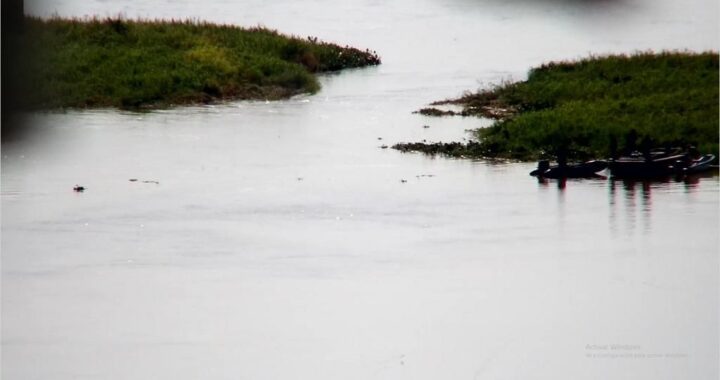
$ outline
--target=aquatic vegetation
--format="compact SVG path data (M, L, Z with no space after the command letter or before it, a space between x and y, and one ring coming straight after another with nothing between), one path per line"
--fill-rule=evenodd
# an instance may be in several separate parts
M441 110L437 108L431 107L429 108L423 108L419 110L413 112L413 113L420 114L426 116L433 116L437 117L442 116L450 116L461 115L451 110Z
M551 62L531 70L526 81L503 84L452 100L435 103L463 105L462 114L491 117L497 120L491 127L477 130L473 133L481 147L462 154L521 159L533 159L551 157L560 149L566 150L569 158L583 159L608 156L614 140L620 142L618 149L626 148L621 144L632 129L637 133L638 139L654 146L681 146L690 144L698 147L700 151L717 154L719 134L718 53L663 52L595 57L569 62Z
M24 21L22 33L12 36L5 48L12 49L16 56L8 70L16 93L21 94L23 106L35 108L82 107L115 107L132 108L215 101L221 99L279 99L302 93L314 93L320 88L314 73L380 64L380 58L376 53L319 41L313 37L302 38L282 35L276 31L260 27L246 28L187 20L127 20L119 18L64 19L60 18L44 19L27 17Z
M488 152L483 151L483 146L477 142L471 141L467 143L453 142L445 143L441 142L429 143L424 142L408 143L399 143L392 146L392 148L403 152L419 152L431 155L435 155L439 154L448 156L461 158L472 157L486 157Z

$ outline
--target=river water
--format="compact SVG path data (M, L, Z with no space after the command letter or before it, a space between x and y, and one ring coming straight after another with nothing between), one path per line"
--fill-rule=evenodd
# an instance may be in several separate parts
M432 119L410 113L426 103L509 79L522 79L529 68L552 59L572 59L594 54L669 49L718 49L718 5L716 1L494 1L490 0L352 1L174 1L26 0L26 11L37 15L193 18L244 25L263 25L287 32L379 51L384 65L322 76L320 93L278 102L240 102L139 113L99 110L26 115L28 132L2 145L2 379L716 379L718 375L718 176L678 182L633 183L603 179L540 183L527 175L534 164L460 160L404 154L379 146L402 141L447 141L467 138L466 130L490 124L482 119ZM71 191L75 183L86 186L84 194Z

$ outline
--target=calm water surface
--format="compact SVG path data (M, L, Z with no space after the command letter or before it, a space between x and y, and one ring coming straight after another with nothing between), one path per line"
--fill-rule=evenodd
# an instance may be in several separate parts
M429 102L510 78L522 79L529 67L553 59L570 59L595 54L653 49L718 49L718 4L714 1L477 1L459 0L315 2L273 1L34 1L26 1L26 9L37 15L125 15L129 17L191 17L243 25L261 25L379 51L383 66L323 76L320 93L280 102L241 102L134 114L108 110L27 115L31 132L2 146L2 379L587 379L714 379L718 377L718 177L712 176L679 182L634 183L602 179L539 183L527 175L534 165L432 158L379 148L399 141L466 139L466 129L489 125L480 119L431 119L410 113ZM88 187L85 193L73 193L75 183Z

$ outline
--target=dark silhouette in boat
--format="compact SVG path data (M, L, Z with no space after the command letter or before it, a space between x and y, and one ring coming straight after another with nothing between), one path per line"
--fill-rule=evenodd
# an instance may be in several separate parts
M673 174L679 162L685 161L687 156L686 153L675 151L655 151L643 154L639 152L634 152L627 156L622 156L615 159L611 159L609 163L609 168L613 177L624 178L649 178L666 177Z
M545 160L538 161L538 168L530 173L530 175L535 176L554 179L561 178L587 178L600 177L597 173L605 169L608 165L606 161L599 160L595 160L577 164L571 164L569 165L560 161L557 166L550 166L549 161Z
M652 149L644 148L642 152L633 152L628 155L611 159L609 163L609 168L613 177L622 178L640 178L649 179L675 176L678 177L699 173L715 169L712 164L715 159L715 155L709 154L701 156L697 150L692 146L687 149L674 148Z
M567 165L567 145L563 144L556 152L558 166L551 166L548 160L539 160L537 169L532 171L530 175L540 178L582 178L599 177L597 173L608 167L612 177L628 179L653 179L668 178L674 176L679 180L686 176L717 169L717 165L713 165L717 157L711 154L702 155L695 147L687 145L683 148L674 148L667 144L664 148L653 148L654 142L648 137L644 137L639 145L636 143L638 136L637 132L633 129L625 137L625 144L622 155L618 155L618 145L615 137L611 135L609 148L611 157L609 161L595 160L577 164Z
M530 173L530 175L545 178L557 179L560 178L587 178L598 177L597 173L607 168L607 161L596 160L575 164L567 165L567 150L564 146L556 151L558 166L550 166L549 161L545 160L538 161L538 168Z
M675 176L680 177L709 170L713 168L711 164L715 160L715 156L710 154L702 156L695 147L689 145L684 148L673 148L668 145L663 148L653 149L653 141L647 137L643 138L639 147L636 145L637 133L633 128L625 137L625 148L621 157L617 152L617 143L615 136L611 137L610 146L611 159L608 165L611 175L617 178L649 179Z

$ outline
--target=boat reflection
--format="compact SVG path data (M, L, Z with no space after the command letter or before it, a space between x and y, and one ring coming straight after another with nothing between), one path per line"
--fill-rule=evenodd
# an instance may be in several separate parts
M652 225L652 195L653 189L667 187L671 184L669 181L665 182L651 181L611 179L608 183L609 195L608 201L609 207L609 225L611 232L616 233L621 230L628 235L633 235L639 226L645 232L650 232ZM624 211L619 214L616 210L621 207Z
M718 176L717 171L713 171L680 178L667 178L659 180L610 179L608 183L609 195L608 201L609 207L609 224L612 231L617 232L618 226L623 225L628 234L633 234L638 227L646 233L652 229L653 197L654 192L660 194L676 192L691 194L699 191L702 182ZM617 212L618 206L623 209L622 218ZM618 199L625 201L618 205Z
M686 192L692 192L697 190L701 182L705 179L715 178L718 177L718 170L717 169L704 172L686 176L682 179L685 186Z
M568 182L568 178L551 179L540 176L536 177L538 184L542 187L548 187L554 183L559 190L566 190ZM588 178L584 178L570 179L571 182L577 182L592 181L605 180L608 178L599 174L594 177Z
M712 181L717 181L718 170L679 177L650 180L608 178L600 176L590 179L550 179L537 177L538 187L548 189L556 186L558 193L558 211L561 216L565 213L566 203L572 207L578 207L577 202L587 202L587 196L581 191L572 191L573 196L566 199L568 189L581 190L590 186L595 188L602 187L607 183L607 203L608 227L613 236L621 235L625 237L634 236L638 231L644 235L650 233L657 219L653 219L653 212L660 206L668 204L667 198L672 198L672 202L682 202L696 198L698 194L703 193L703 182ZM678 200L677 194L682 195Z

